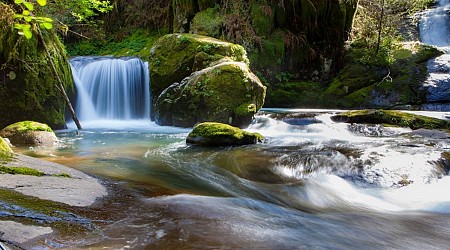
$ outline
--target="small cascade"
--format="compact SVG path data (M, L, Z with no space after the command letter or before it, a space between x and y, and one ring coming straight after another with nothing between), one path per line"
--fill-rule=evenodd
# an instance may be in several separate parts
M450 0L439 0L437 6L429 11L425 12L420 23L420 34L422 42L433 45L446 52L445 54L429 61L427 65L429 75L424 85L427 89L427 102L432 104L428 104L423 108L426 110L450 110Z
M70 60L74 80L77 91L77 100L75 105L77 114L81 121L110 120L127 120L150 119L150 88L148 63L136 58L91 57L77 57Z

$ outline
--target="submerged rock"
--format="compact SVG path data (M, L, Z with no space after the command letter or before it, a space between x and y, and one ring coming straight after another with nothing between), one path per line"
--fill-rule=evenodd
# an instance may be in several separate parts
M214 122L205 122L197 125L193 128L192 132L190 132L186 140L187 143L196 145L205 146L237 146L242 145L255 144L262 141L264 137L258 133L253 133L247 132L236 127L231 126L227 124L218 123Z
M336 122L354 123L375 124L384 124L403 127L408 127L412 129L418 129L422 128L427 129L450 129L450 124L448 121L430 117L408 113L399 111L391 110L357 110L355 111L350 111L339 114L331 117L332 120Z
M266 88L254 74L250 71L245 51L242 46L226 42L209 37L190 34L171 34L163 37L157 41L152 49L150 61L153 113L155 121L160 125L169 125L185 127L190 127L199 122L210 121L225 123L241 127L247 126L256 112L263 106L266 92Z
M8 138L13 145L21 145L44 146L52 146L58 141L56 136L52 129L46 124L41 123L32 121L22 121L10 125L0 131L0 136Z

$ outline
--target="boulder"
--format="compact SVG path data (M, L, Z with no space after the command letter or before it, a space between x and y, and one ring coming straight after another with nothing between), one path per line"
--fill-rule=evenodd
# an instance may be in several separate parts
M152 49L150 60L152 101L153 110L152 115L157 124L164 125L186 127L191 127L197 123L207 121L227 123L234 126L245 127L250 123L253 116L264 104L266 88L254 74L250 71L245 51L242 46L226 42L209 37L190 34L171 34L163 37L157 41Z
M226 123L239 127L244 127L249 125L253 117L264 103L265 93L266 89L255 75L250 72L246 64L241 62L225 61L214 66L195 72L191 76L186 78L180 83L173 84L160 95L156 103L155 111L155 119L158 124L185 127L191 127L200 122L210 121Z
M212 122L205 122L197 125L193 128L192 132L190 132L186 140L187 143L202 146L237 146L242 145L255 144L262 141L264 137L258 133L253 133L247 132L236 127L231 126L227 124Z
M235 61L248 63L245 50L242 46L215 39L210 37L192 34L178 34L165 35L156 41L151 50L149 61L150 67L151 89L153 97L158 97L161 92L175 82L181 82L184 78L188 76L193 72L206 67L212 62L216 61L225 57L228 57Z
M449 121L444 120L425 116L408 113L399 111L391 110L358 110L354 111L350 111L339 114L331 117L331 120L337 122L353 123L374 124L384 124L402 127L408 127L412 129L450 129L450 125Z
M0 131L0 136L8 138L13 145L18 145L41 146L53 146L58 140L55 134L51 128L46 124L36 122L32 121L22 121L10 125Z

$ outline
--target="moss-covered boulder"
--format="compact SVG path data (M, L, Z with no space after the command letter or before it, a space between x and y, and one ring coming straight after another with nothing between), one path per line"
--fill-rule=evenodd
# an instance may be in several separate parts
M356 111L350 111L339 114L331 117L332 120L336 122L354 123L373 124L384 124L403 127L408 127L412 129L418 129L422 128L427 129L450 129L450 121L435 118L419 115L399 111L389 110L358 110Z
M226 42L205 36L189 34L172 34L162 37L157 41L152 49L150 60L152 101L153 109L152 115L158 124L186 127L190 127L199 122L212 121L226 123L236 126L243 127L249 124L253 116L264 104L266 86L262 85L260 81L249 69L245 50L242 46Z
M236 127L231 126L227 124L212 122L204 122L206 123L201 123L195 126L188 136L186 140L187 143L196 145L205 146L237 146L242 145L255 144L264 140L264 137L258 133L253 133L247 132Z
M0 137L8 138L13 145L19 145L42 146L53 146L58 141L56 136L52 129L46 124L41 123L32 121L22 121L10 125L0 131Z
M25 120L34 120L48 124L54 128L65 128L65 105L64 101L56 87L57 80L52 70L47 56L35 30L31 39L27 39L17 34L17 30L9 20L14 20L13 14L7 5L3 5L0 9L0 114L0 128L12 123ZM63 44L60 41L54 29L52 30L42 30L48 48L59 75L63 82L67 90L71 91L73 82L70 68Z
M330 85L323 94L322 98L323 106L328 107L351 108L391 108L396 106L411 105L419 105L427 102L425 90L422 85L427 76L426 61L441 54L442 52L431 46L419 43L405 43L403 44L397 44L389 58L383 58L389 62L365 61L366 55L359 52L368 52L363 49L353 48L349 57L352 62L345 66L333 80Z
M151 50L149 61L150 67L151 89L153 98L157 98L161 92L175 82L179 82L192 73L198 70L206 67L212 62L228 57L235 61L248 63L245 50L242 46L215 39L210 37L192 34L170 34L164 36L157 40Z
M167 125L185 127L190 127L199 122L212 121L230 124L239 127L244 127L249 125L252 118L264 103L265 93L266 88L261 83L257 77L250 71L245 63L224 60L215 65L193 73L190 77L185 78L180 84L176 83L165 90L158 98L154 112L156 122L161 125Z

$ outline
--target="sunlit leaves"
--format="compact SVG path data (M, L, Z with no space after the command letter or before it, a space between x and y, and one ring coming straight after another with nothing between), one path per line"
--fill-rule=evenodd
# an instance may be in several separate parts
M46 4L46 0L37 0L37 3L41 6L45 6Z
M23 36L28 39L32 38L32 25L36 23L42 28L47 29L52 29L53 25L52 23L53 21L51 18L45 17L36 16L33 14L34 6L31 2L23 0L14 0L14 3L20 5L23 9L21 14L14 14L14 18L21 20L21 22L14 25L14 28L18 30L18 34ZM46 0L36 0L39 6L45 6L47 2Z

